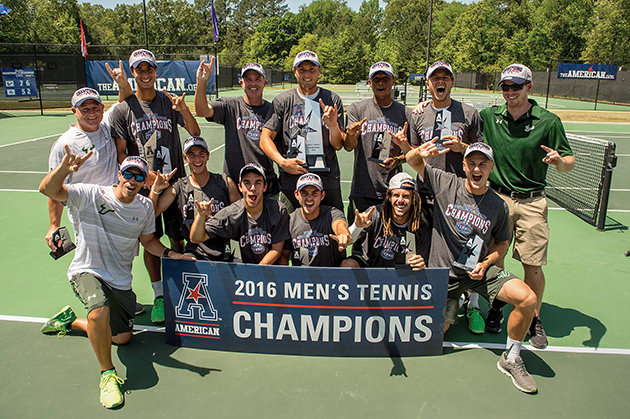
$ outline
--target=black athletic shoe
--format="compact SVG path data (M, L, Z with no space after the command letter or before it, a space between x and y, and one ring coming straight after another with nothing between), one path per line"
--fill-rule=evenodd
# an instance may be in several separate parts
M534 317L528 333L530 335L529 344L538 349L545 349L548 345L548 341L547 336L539 317Z
M485 331L493 333L500 333L502 329L501 330L501 325L504 321L502 310L498 309L490 308L485 323Z
M136 302L135 311L135 315L137 316L143 313L144 313L145 309L144 305L140 303Z

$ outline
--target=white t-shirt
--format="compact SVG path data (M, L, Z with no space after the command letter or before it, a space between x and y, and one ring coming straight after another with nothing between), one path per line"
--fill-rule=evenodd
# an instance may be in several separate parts
M78 171L67 176L63 183L68 184L82 183L109 186L117 182L118 167L116 146L111 134L110 122L111 112L116 105L114 105L104 113L103 119L96 132L88 132L81 130L74 124L52 145L49 157L49 170L53 170L62 160L66 154L65 145L69 146L71 152L80 156L84 156L92 149L94 154L80 167ZM77 237L77 225L74 221L76 214L73 210L68 210L68 216Z
M77 246L73 260L68 270L68 279L79 273L87 272L97 276L113 288L124 290L131 289L132 276L131 272L133 259L138 254L140 236L155 232L155 219L153 203L147 198L138 194L131 203L123 203L114 195L113 186L106 186L82 184L68 185L68 207L76 210L77 217L75 221L81 227L77 233Z

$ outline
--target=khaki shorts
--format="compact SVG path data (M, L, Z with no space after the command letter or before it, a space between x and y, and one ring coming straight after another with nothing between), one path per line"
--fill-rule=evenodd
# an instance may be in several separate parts
M111 287L102 280L91 273L80 273L73 276L70 282L76 295L84 305L88 313L97 308L104 307L109 307L109 320L112 336L115 336L121 333L130 332L133 330L135 315L136 294L131 290L119 290Z
M515 279L519 278L510 272L492 264L487 270L483 279L479 280L474 280L467 276L459 278L457 281L449 281L447 299L445 321L454 325L457 321L457 314L459 310L459 298L464 291L471 290L475 291L487 300L491 305L506 282Z
M509 207L510 217L510 227L511 241L513 241L513 252L512 257L524 264L535 266L547 265L547 252L549 237L548 216L547 201L545 196L525 199L514 199L502 194L499 194Z

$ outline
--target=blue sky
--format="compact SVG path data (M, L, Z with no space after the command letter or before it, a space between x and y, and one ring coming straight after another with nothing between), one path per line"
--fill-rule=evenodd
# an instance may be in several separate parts
M80 3L87 2L94 4L100 4L108 8L114 8L118 4L135 4L142 3L142 0L93 0L85 1L79 0ZM311 3L306 0L287 0L287 3L291 11L295 13L299 12L299 6L301 5ZM354 10L357 12L363 0L346 0L347 4ZM458 0L464 3L470 3L474 0ZM383 8L384 4L381 0L381 5Z

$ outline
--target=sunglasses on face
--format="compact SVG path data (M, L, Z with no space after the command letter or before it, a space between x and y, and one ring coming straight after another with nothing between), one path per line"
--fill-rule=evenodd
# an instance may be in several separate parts
M509 85L503 84L502 83L501 88L503 92L508 92L509 90L518 91L522 90L523 89L525 84L515 84Z
M125 170L126 171L121 171L121 175L126 179L129 180L135 177L136 182L144 182L146 178L147 177L142 174L135 174L129 171Z

